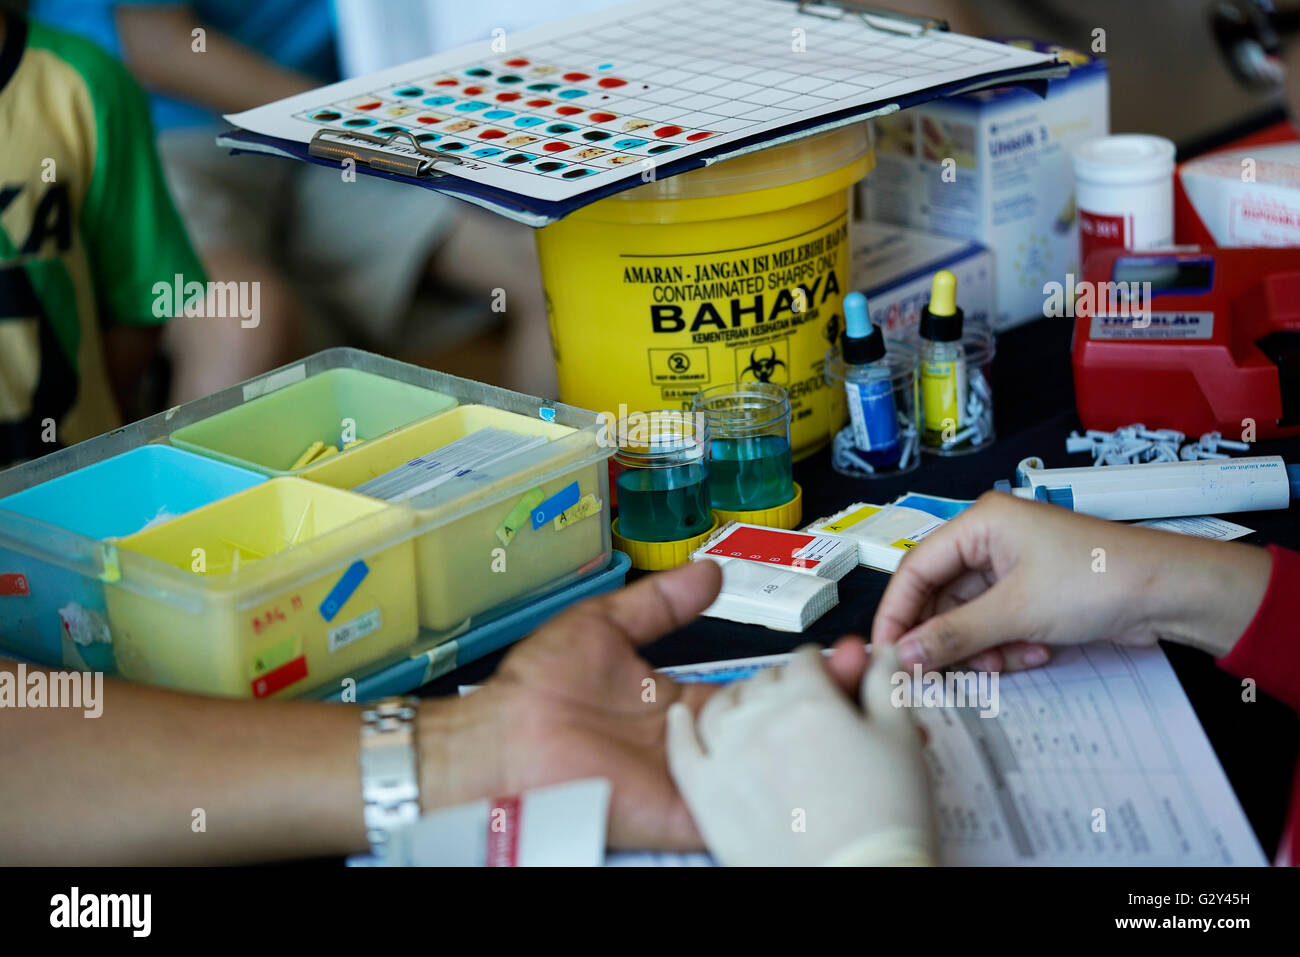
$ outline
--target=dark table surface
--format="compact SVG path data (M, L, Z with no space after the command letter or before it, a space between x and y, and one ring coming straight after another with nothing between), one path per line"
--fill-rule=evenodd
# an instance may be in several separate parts
M1017 462L1030 455L1040 456L1048 467L1090 464L1088 456L1065 454L1064 438L1080 425L1075 413L1069 350L1072 322L1047 318L999 335L993 378L997 442L981 452L949 459L925 457L919 469L899 478L864 481L847 478L832 471L827 450L795 465L795 478L803 488L805 521L836 511L855 500L888 501L910 490L968 500L991 488L997 479L1012 479ZM1266 852L1271 855L1281 839L1300 739L1300 720L1287 708L1262 696L1256 703L1242 703L1240 681L1220 670L1208 655L1168 644L1164 647ZM699 619L645 648L645 655L656 667L786 652L807 641L829 644L844 634L868 635L873 614L889 578L886 574L859 567L839 582L840 603L801 635L712 619ZM1241 541L1300 549L1300 529L1289 510L1225 516L1258 531ZM451 695L459 685L480 682L495 669L503 651L469 664L421 690L423 695ZM1291 461L1300 461L1300 439L1258 443L1254 455L1281 454Z

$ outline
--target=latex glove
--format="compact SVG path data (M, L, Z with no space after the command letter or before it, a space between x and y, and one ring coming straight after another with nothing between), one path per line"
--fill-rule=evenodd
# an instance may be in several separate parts
M805 645L785 668L773 668L723 689L706 703L696 723L688 706L675 704L668 713L668 753L670 770L710 850L722 864L796 866L835 864L886 865L930 864L934 860L930 800L921 739L910 712L890 704L891 676L899 669L893 647L876 655L861 684L865 715L835 686L818 649Z

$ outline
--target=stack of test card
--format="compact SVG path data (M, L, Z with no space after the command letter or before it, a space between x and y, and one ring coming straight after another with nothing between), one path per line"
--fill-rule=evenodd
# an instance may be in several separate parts
M804 527L806 533L832 536L856 544L859 561L862 565L893 574L909 550L973 503L967 501L910 493L885 506L857 502L828 517L816 520Z
M390 502L404 501L427 492L447 482L462 478L497 461L545 444L548 439L539 435L524 435L501 429L485 427L447 445L429 452L355 487L353 491Z
M729 523L692 555L693 560L712 560L722 565L723 585L717 600L702 613L706 616L769 627L775 630L801 632L838 603L837 582L857 564L857 549L853 543L829 536L814 535L742 523Z

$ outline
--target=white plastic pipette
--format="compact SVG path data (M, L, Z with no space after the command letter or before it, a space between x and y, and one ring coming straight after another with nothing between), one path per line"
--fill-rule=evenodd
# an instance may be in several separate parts
M1061 505L1081 513L1114 520L1151 519L1288 508L1291 498L1300 497L1300 466L1289 465L1279 456L1259 456L1230 459L1165 462L1113 466L1046 469L1037 457L1027 458L1018 463L1015 486L1004 480L994 486L1017 497Z

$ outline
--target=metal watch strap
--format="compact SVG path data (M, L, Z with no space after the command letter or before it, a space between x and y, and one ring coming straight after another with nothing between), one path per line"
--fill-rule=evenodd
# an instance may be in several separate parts
M363 710L360 749L360 763L364 821L372 851L378 855L384 852L391 830L418 820L420 811L415 722L418 697L394 697L381 700Z

